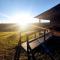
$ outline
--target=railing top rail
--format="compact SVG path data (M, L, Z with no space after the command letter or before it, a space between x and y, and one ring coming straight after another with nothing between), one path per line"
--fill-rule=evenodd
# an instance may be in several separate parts
M32 40L28 42L30 43L40 38L44 37L44 35L42 35L38 37L37 38L31 39ZM45 35L51 34L50 33L50 32L46 34Z
M44 35L43 33L42 35L41 35L38 37L34 38L30 40L29 39L29 43L30 43L40 38L44 37ZM49 32L45 34L46 35L50 34L50 32ZM23 41L22 43L24 43ZM28 36L28 35L27 34L27 36Z

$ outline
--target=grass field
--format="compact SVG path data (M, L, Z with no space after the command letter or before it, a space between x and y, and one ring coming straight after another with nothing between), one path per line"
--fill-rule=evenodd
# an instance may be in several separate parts
M20 36L20 32L19 31L15 31L17 30L17 26L16 25L6 24L0 24L0 29L1 27L0 32L0 60L13 60L14 59L15 51L16 51L15 48L17 45L19 41ZM31 26L23 32L21 34L21 41L24 42L27 40L27 35L30 42L33 38L33 40L41 35L43 35L43 32L42 34L40 28L39 27L41 26L36 27L38 26L34 26L34 23L33 26ZM24 51L23 54L24 56ZM39 29L40 31L38 31ZM22 57L24 57L23 55ZM7 29L7 27L8 27L8 28ZM43 30L42 29L42 31L43 31ZM38 55L37 54L37 56L38 56ZM42 56L42 58L43 58L43 57ZM24 60L24 59L23 58L23 60ZM26 59L25 58L25 60L26 60ZM37 60L38 60L38 59L37 58Z
M10 59L11 57L7 58L5 57L11 55L13 50L10 50L10 48L13 48L17 45L18 41L17 37L18 38L17 36L17 32L0 32L0 60L4 60L2 59L9 60L9 59L12 60Z
M14 53L13 51L15 51L15 50L11 48L15 48L17 45L19 40L20 34L19 36L20 33L16 31L12 32L0 32L0 60L4 60L2 58L4 57L5 60L9 60L10 57L10 60L11 60L12 57ZM26 33L22 33L21 36L21 41L24 42L26 41ZM30 33L29 38L30 41L31 39L35 38L35 34L34 36L35 32L33 33L28 32ZM39 35L38 31L36 34L37 38ZM6 56L11 56L8 58L6 58Z
M1 43L3 47L2 48L6 46L7 47L8 47L17 43L18 41L17 32L0 32L0 45Z
M9 27L10 25L6 25L6 27L4 28L4 27L2 27L2 26L5 26L5 25L2 25L2 26L0 25L1 28L3 28L0 30L0 60L14 60L12 59L15 53L15 48L17 45L19 41L19 38L20 38L20 32L19 31L15 31L14 29L17 28L13 26L14 28L11 28L11 29L4 29L7 28L7 26ZM31 27L28 29L28 32L26 31L21 33L21 40L22 42L25 42L27 39L26 39L28 34L28 38L29 38L29 40L35 39L34 38L39 37L39 32L36 32L34 31L36 29L36 27ZM14 31L12 31L13 29ZM40 33L42 35L42 33ZM30 31L33 30L33 31ZM4 32L4 31L6 31ZM38 30L38 29L37 29ZM27 35L26 34L27 34Z
M3 47L0 48L2 48L6 46L7 47L14 45L16 45L17 44L19 40L19 35L20 37L19 32L0 32L0 45L1 43ZM26 34L24 33L20 34L23 35L21 37L21 41L24 42L26 41ZM32 32L29 36L29 40L33 39L34 38L35 38L34 32L33 34ZM36 34L37 38L39 35L38 31Z

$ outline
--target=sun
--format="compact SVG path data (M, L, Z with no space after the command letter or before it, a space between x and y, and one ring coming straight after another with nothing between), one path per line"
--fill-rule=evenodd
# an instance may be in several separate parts
M16 14L11 17L11 16L9 22L16 23L18 26L22 27L24 30L26 28L29 26L29 23L33 23L36 22L36 20L32 16L31 14L28 14L28 13ZM38 20L37 21L38 21Z
M8 18L5 22L4 20L3 23L16 23L16 25L18 25L22 30L23 28L23 30L28 28L30 23L34 23L39 21L38 20L32 17L32 15L28 13L18 13L13 15L12 15L9 17Z

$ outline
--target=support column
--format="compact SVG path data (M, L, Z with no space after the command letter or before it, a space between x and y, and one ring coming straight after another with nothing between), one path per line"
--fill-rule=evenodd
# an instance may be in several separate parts
M20 31L20 35L18 44L15 49L16 50L14 58L14 60L19 60L21 51L21 33Z
M44 41L46 40L45 33L46 35L46 30L44 30Z
M27 37L27 48L28 60L35 60L35 58L31 48L29 44L29 39L28 35L26 35Z

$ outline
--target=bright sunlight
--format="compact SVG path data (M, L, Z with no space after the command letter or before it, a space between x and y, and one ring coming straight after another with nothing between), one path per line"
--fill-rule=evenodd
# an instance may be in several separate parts
M8 17L8 20L2 22L5 23L15 23L19 26L21 27L19 28L26 29L29 25L29 23L34 23L39 21L37 19L32 17L31 15L27 13L25 13L19 14L21 13L17 14L19 13L12 15L14 16Z

